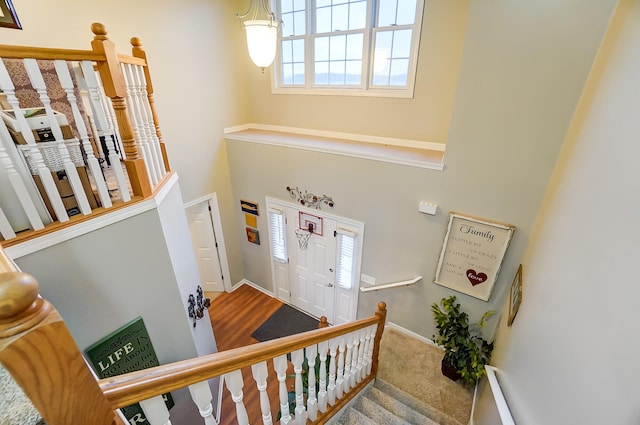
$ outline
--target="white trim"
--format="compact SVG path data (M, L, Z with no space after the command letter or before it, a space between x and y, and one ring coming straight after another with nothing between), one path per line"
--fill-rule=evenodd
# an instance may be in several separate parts
M432 340L422 336L396 324L388 321L385 326L389 328L405 334L426 343L440 350L444 349Z
M210 214L216 239L217 248L218 254L223 276L223 284L225 291L230 292L231 290L231 277L223 231L223 228L220 215L220 210L216 193L212 193L210 198L207 200L211 209Z
M270 291L246 279L242 279L242 280L235 284L233 287L232 291L234 291L241 287L241 286L246 285L250 286L255 289L273 298L276 298L273 292Z
M496 372L500 370L490 365L485 365L487 376L500 418L503 425L515 425L514 421L500 385L497 378Z
M254 123L248 123L240 125L224 128L224 134L227 135L250 129L272 131L295 134L296 135L303 135L341 139L361 142L414 148L445 152L446 145L442 143L423 141L408 139L392 138L362 134L339 132L284 126Z
M417 276L416 278L409 280L386 284L369 286L370 287L360 287L360 291L363 292L377 291L377 290L393 288L403 286L408 286L416 283L421 280L422 280L423 276Z
M65 228L12 246L5 249L5 251L10 258L15 259L34 253L52 246L75 238L118 222L152 210L157 209L169 192L178 181L177 173L173 173L162 187L154 196L143 201L137 202L131 205L97 217Z

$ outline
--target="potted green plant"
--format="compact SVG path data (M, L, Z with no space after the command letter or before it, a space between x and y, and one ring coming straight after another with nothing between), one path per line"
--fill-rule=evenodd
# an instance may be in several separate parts
M465 384L474 385L480 378L486 374L485 365L489 362L494 342L489 342L482 337L480 333L486 322L494 313L494 311L486 311L478 322L470 324L468 314L460 309L460 304L456 302L456 296L441 299L440 305L434 302L431 306L439 336L433 336L434 342L443 347L445 352L442 362L442 374L454 380L461 379Z

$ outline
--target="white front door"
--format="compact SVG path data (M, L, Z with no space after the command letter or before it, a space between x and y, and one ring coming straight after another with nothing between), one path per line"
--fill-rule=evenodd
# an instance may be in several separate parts
M209 201L201 201L187 208L187 213L192 241L200 274L202 287L204 291L218 292L225 292L220 260L218 253L214 229L209 208Z
M336 221L325 217L318 217L318 224L310 235L305 248L301 248L301 243L296 234L295 230L300 230L301 224L307 222L305 217L300 218L300 213L297 209L287 208L287 243L290 263L291 303L295 306L315 317L326 316L330 323L334 323L335 283L336 241L334 234L336 227Z

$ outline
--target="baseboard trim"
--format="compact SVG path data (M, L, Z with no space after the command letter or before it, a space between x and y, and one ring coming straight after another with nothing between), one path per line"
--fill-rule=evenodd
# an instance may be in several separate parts
M273 292L269 291L253 282L246 279L242 279L242 280L235 284L232 288L232 292L234 291L243 285L247 285L273 298L275 298L275 294Z
M385 326L386 327L390 328L405 334L442 350L442 347L437 344L432 340L422 336L418 334L400 326L392 322L387 322Z

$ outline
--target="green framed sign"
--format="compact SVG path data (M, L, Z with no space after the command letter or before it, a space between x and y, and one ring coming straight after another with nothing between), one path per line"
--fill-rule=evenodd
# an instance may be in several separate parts
M99 378L107 378L160 365L142 317L138 317L90 346L85 351L91 364ZM148 424L140 405L136 404L121 409L123 413L131 425ZM171 393L162 395L169 410L174 404Z

